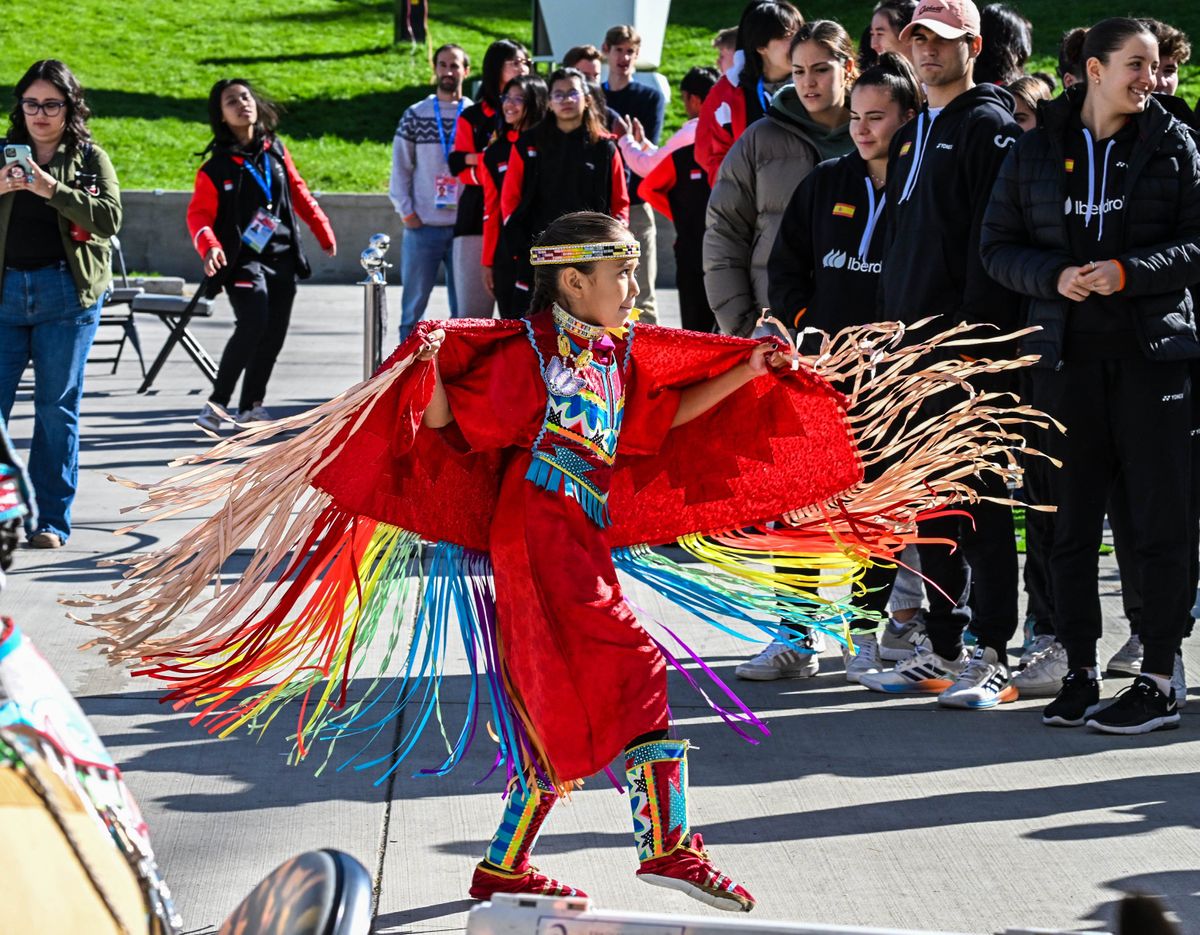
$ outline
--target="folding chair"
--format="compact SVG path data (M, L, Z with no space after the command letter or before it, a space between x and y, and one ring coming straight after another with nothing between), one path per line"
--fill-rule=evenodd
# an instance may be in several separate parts
M207 278L198 285L193 297L168 295L146 294L135 296L130 305L134 314L154 314L170 329L167 338L137 392L144 393L150 389L171 352L177 344L181 345L211 384L216 382L217 364L195 337L188 329L188 325L194 317L212 317L214 301L204 297Z
M119 268L121 285L114 276L107 299L102 307L97 335L93 342L93 348L116 348L112 355L99 357L89 354L89 363L112 363L111 374L116 374L126 341L131 344L138 358L143 377L147 374L131 304L134 298L144 293L144 287L130 285L119 239L115 235L111 240L114 261ZM119 328L118 334L111 333Z

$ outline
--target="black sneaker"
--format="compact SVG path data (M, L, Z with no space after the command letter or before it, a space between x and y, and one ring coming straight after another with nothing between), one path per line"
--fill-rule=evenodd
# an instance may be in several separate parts
M1042 719L1044 724L1054 726L1075 727L1084 725L1086 719L1099 709L1100 685L1099 679L1090 677L1087 669L1070 669L1063 680L1062 685L1053 701L1044 709Z
M1115 700L1087 720L1087 726L1099 731L1116 734L1141 734L1160 729L1174 729L1179 726L1180 716L1173 688L1169 694L1164 694L1153 680L1140 675L1132 684L1118 693Z

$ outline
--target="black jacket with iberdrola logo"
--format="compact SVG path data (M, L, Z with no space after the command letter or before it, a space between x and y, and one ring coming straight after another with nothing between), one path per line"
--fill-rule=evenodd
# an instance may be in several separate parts
M782 216L781 226L768 261L768 294L772 313L794 329L815 328L833 334L842 329L875 320L875 303L882 266L886 202L883 191L871 184L866 163L855 151L847 155L820 163L798 186ZM805 350L817 349L806 342Z
M1013 98L1007 91L992 85L978 85L955 98L931 122L928 107L895 133L890 146L887 186L888 219L879 308L881 319L911 322L933 314L946 316L939 324L947 327L961 321L987 322L1009 331L1018 324L1021 306L1018 296L989 279L981 261L979 250L981 224L1000 166L1021 132L1013 117Z
M981 249L988 269L998 281L1028 297L1028 324L1039 329L1021 340L1023 353L1039 355L1039 367L1058 368L1074 359L1097 359L1136 350L1151 360L1199 359L1200 350L1193 293L1200 278L1200 155L1189 128L1171 116L1157 99L1150 99L1142 113L1131 116L1128 126L1088 155L1078 118L1085 92L1075 89L1039 106L1039 127L1022 138L1002 167L985 220ZM1126 276L1123 289L1103 300L1075 305L1057 292L1058 276L1068 267L1104 259L1118 259ZM1107 316L1115 332L1097 334L1099 316ZM1131 347L1120 348L1121 330L1137 336Z

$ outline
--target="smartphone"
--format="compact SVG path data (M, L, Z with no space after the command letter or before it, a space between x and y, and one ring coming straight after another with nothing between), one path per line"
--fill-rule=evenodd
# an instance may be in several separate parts
M4 151L5 165L20 164L28 180L34 177L31 148L25 144L5 144Z

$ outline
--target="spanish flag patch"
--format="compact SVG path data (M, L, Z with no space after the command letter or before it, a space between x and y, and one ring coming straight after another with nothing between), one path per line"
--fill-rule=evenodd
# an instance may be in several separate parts
M899 156L906 156L910 151L912 147L911 141L909 141L904 143L901 147L899 151Z
M832 215L840 217L853 218L856 210L854 205L846 203L836 203L833 208Z
M1075 160L1071 159L1065 159L1064 164L1065 171L1068 173L1073 173L1075 166Z

